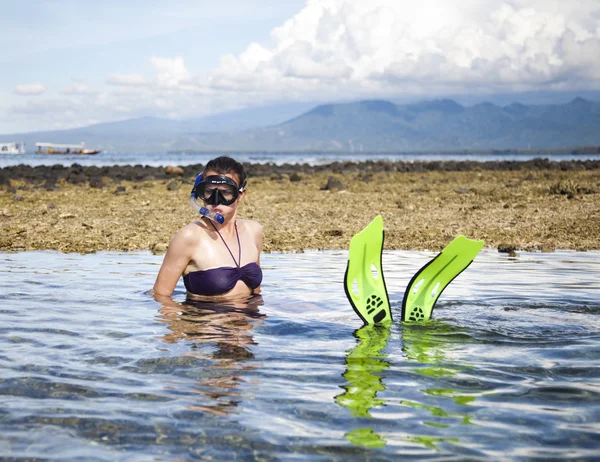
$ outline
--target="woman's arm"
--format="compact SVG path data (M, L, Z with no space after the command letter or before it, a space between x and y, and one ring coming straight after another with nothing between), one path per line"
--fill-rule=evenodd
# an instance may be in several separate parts
M197 244L194 239L194 234L192 229L187 226L178 231L172 239L169 246L153 288L153 294L161 296L170 296L173 292L179 278L185 270L191 259L192 251Z
M257 264L260 266L260 257L262 252L263 246L263 229L262 225L257 222L253 222L254 226L254 231L253 229L255 240L256 246L258 250ZM261 290L260 286L253 290L253 295L260 294Z
M263 246L263 228L261 224L255 221L253 221L253 232L255 240L256 247L258 251L258 254L257 263L260 267L260 257L262 252Z

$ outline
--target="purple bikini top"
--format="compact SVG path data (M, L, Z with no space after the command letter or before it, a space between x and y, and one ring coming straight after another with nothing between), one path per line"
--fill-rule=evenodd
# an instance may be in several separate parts
M256 289L262 282L262 271L258 263L252 262L240 267L238 262L241 262L241 249L238 231L236 222L235 227L239 251L239 256L237 261L220 233L211 221L211 224L222 240L236 265L235 267L221 267L191 272L183 277L186 289L190 292L199 295L211 296L220 295L228 292L233 289L238 281L241 280L252 290Z

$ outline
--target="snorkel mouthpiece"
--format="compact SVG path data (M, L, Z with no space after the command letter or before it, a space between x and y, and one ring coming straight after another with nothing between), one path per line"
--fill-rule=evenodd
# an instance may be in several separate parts
M200 207L199 212L202 215L213 220L214 221L220 224L224 224L224 218L220 213L211 211L204 207Z
M220 224L224 224L224 218L222 214L210 210L205 207L198 205L197 198L194 192L191 193L189 202L191 207L197 212L201 215L210 219Z

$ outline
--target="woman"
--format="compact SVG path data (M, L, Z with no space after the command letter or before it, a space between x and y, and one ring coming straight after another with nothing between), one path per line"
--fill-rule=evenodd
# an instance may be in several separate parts
M205 216L180 229L171 240L153 289L154 295L159 297L171 295L180 277L183 276L189 298L204 300L227 300L247 297L260 292L260 284L262 280L262 271L260 267L260 255L262 248L262 227L257 221L237 219L237 208L246 195L246 174L242 164L227 156L221 156L208 162L202 174L197 178L192 191L192 197L202 202L206 211L216 214L216 221Z

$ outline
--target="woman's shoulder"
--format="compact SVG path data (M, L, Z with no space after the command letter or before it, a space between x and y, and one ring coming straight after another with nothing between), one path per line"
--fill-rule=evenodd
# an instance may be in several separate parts
M243 226L246 229L253 233L262 233L262 229L263 229L262 225L257 221L248 219L238 219L237 221L239 225Z
M194 221L184 226L177 231L173 238L173 240L183 241L188 242L196 242L200 240L207 236L207 232L205 224L200 221Z

